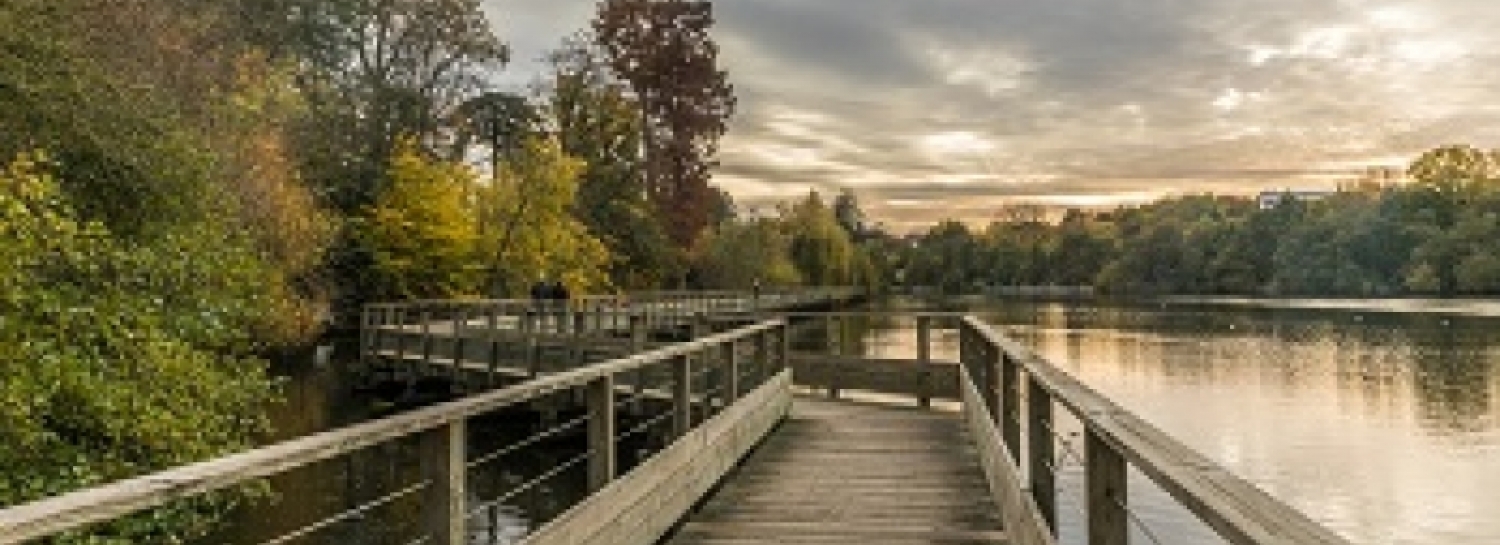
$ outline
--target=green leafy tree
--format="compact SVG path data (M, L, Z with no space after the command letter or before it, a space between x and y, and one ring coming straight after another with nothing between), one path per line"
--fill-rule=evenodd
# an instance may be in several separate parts
M855 247L848 232L841 227L831 208L825 204L818 193L810 192L807 197L793 204L786 213L785 222L791 238L790 256L806 282L812 285L832 286L837 285L853 285L859 281Z
M776 219L758 218L741 222L733 221L720 223L701 240L699 267L703 284L709 287L725 289L750 289L758 283L763 286L786 286L802 284L803 276L791 259L791 239Z
M82 220L42 159L24 155L0 172L0 317L0 420L0 505L12 505L241 450L267 428L261 408L273 394L262 363L243 354L257 346L247 334L264 309L252 304L263 268L233 235L209 223L148 245L114 236L102 223ZM109 524L75 540L113 539L117 542L166 542L198 534L240 495L220 494Z
M567 39L562 47L549 56L552 72L543 89L546 110L557 129L558 139L565 153L584 161L574 208L575 214L605 245L610 254L609 275L613 284L624 289L655 289L680 276L684 255L668 237L660 215L650 201L641 175L642 167L639 108L625 84L615 79L591 36L585 34Z

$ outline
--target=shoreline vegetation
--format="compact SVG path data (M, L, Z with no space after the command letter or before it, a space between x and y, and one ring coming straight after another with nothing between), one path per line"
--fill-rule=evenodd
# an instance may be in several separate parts
M1100 294L1155 295L1323 296L1328 297L1486 296L1500 294L1500 250L1492 242L1500 239L1500 154L1467 146L1446 146L1425 153L1408 167L1409 182L1395 184L1353 180L1338 191L1313 200L1288 195L1272 206L1263 206L1252 197L1195 195L1171 198L1140 206L1103 211L1068 210L1058 222L1047 222L1040 210L1023 207L999 211L1003 219L978 230L951 220L905 240L901 282L955 293L990 286L1031 285L1093 286Z

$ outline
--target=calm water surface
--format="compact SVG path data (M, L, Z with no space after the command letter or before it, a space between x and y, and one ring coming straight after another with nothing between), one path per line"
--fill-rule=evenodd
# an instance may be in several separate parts
M1379 301L1185 301L1126 304L1086 302L971 301L947 307L974 310L1125 407L1354 542L1368 544L1500 544L1500 443L1497 366L1500 361L1500 305L1480 301L1427 303L1407 300L1382 305ZM1131 501L1141 522L1133 543L1218 543L1218 538L1138 474L1131 479ZM1081 471L1077 461L1065 458L1060 501L1065 543L1083 543L1080 528ZM909 346L910 323L887 324L870 335L870 352L905 352ZM937 355L952 357L953 334L939 334ZM1082 440L1065 432L1063 440L1080 445Z

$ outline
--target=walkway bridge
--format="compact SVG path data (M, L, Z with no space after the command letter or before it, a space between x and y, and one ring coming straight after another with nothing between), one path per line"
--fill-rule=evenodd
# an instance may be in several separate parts
M481 305L441 303L486 311L434 318L436 303L371 308L362 342L366 365L411 366L411 373L444 374L457 380L515 383L382 419L0 511L0 544L23 543L82 530L178 501L358 453L412 452L412 478L338 513L311 513L292 530L264 543L324 542L317 537L379 518L402 528L377 543L479 544L520 542L529 545L578 544L986 544L1049 545L1057 542L1057 466L1069 455L1086 467L1086 514L1078 523L1092 545L1126 545L1137 520L1127 499L1127 469L1132 466L1233 544L1341 544L1345 541L1106 399L973 316L945 313L902 313L916 322L917 358L876 360L836 354L838 342L819 352L796 350L807 331L836 332L840 321L868 317L870 313L798 313L748 305L742 296L706 317L697 312L643 316L666 307L639 307L598 327L575 328L579 340L603 341L623 331L630 354L547 371L498 348L506 343L556 341L555 332L532 331L540 340L519 336L526 313L502 315ZM498 531L497 515L508 502L574 470L584 475L588 492L556 516L531 526L518 538ZM587 446L503 490L479 490L476 473L567 434ZM526 437L492 449L482 439L495 416L550 399L576 402L579 410L547 420ZM1084 430L1083 453L1060 449L1053 416L1058 407L1079 420ZM695 329L687 341L647 345L651 323ZM933 335L957 339L957 362L932 359ZM430 319L418 322L389 317L411 311ZM863 391L897 403L853 400Z

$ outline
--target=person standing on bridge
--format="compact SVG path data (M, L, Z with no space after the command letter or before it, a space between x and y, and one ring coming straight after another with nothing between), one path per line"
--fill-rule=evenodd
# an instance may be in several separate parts
M537 282L530 287L530 294L532 301L532 311L537 329L543 329L547 321L547 308L552 298L551 287L547 280L546 274L543 273L538 276Z

